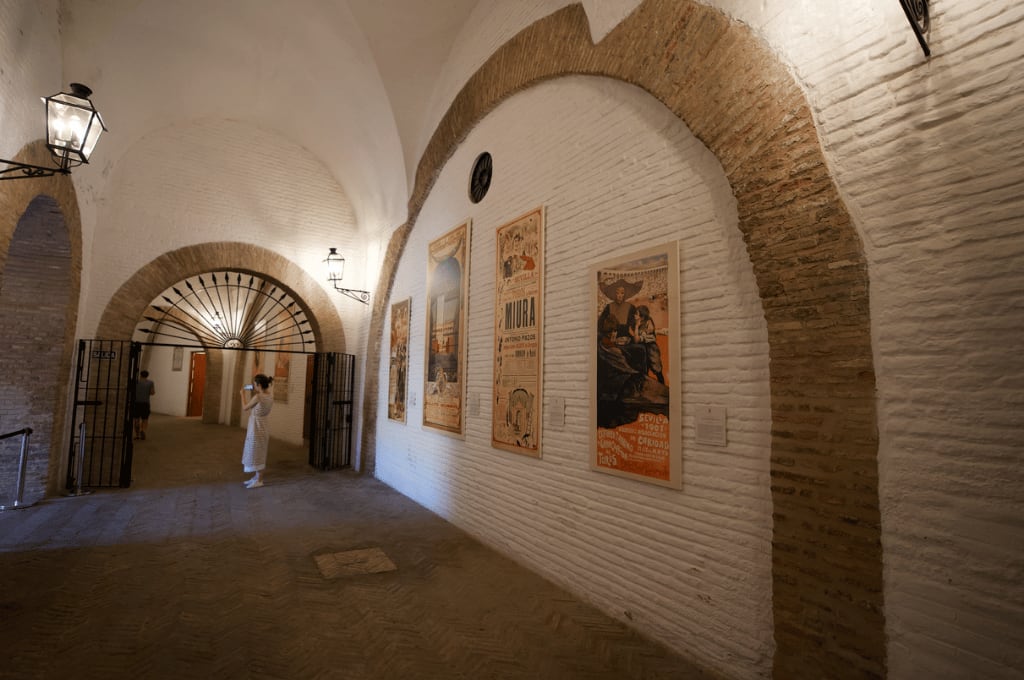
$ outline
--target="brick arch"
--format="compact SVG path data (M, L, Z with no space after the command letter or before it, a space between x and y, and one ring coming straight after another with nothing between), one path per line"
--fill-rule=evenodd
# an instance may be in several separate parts
M33 428L29 457L30 470L35 477L38 469L33 452L42 449L46 458L45 487L39 491L49 496L58 493L63 475L61 463L66 449L64 439L68 398L82 268L82 229L77 196L70 175L58 175L48 178L20 179L0 182L0 286L3 286L15 232L23 218L34 220L37 225L63 234L56 235L63 242L65 237L69 246L69 256L48 260L47 265L60 267L59 276L69 286L62 299L63 309L49 309L51 328L63 327L63 336L51 339L60 349L55 365L43 354L21 343L14 348L4 347L5 359L28 372L23 379L19 373L4 372L9 392L32 393L45 416L39 423L20 421L12 423L3 418L14 429L27 425ZM24 146L13 160L45 167L52 166L51 155L41 139ZM34 489L26 488L26 503L37 500Z
M251 244L234 242L217 242L186 246L163 254L142 267L124 283L110 299L101 317L96 334L101 339L131 339L136 325L152 301L166 289L186 278L208 272L229 269L251 272L281 287L302 307L313 331L317 351L346 351L344 329L335 307L321 286L296 264L274 252Z
M748 28L693 0L647 0L596 46L592 43L585 13L580 4L569 6L529 26L497 50L467 81L437 128L419 164L407 222L393 233L379 282L369 336L362 448L368 470L373 470L379 372L386 305L402 251L437 175L472 128L504 99L543 80L569 75L594 75L618 79L644 89L675 113L719 159L737 200L739 223L757 282L769 336L772 427L771 488L773 503L773 603L776 677L884 677L887 671L883 606L881 530L878 491L875 385L870 328L867 269L862 244L826 165L810 108L797 82L776 57Z

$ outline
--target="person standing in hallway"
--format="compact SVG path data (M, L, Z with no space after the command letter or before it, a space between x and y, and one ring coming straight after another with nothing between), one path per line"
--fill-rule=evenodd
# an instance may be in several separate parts
M243 452L242 463L245 472L254 472L254 476L245 483L246 488L257 488L263 485L263 471L265 470L269 438L267 419L273 407L273 396L270 390L273 379L263 374L258 374L253 377L253 384L244 386L240 391L244 410L250 412Z
M140 374L140 378L136 384L135 392L132 409L134 428L134 438L145 440L151 408L150 399L155 393L155 385L153 381L148 379L149 371L143 370Z

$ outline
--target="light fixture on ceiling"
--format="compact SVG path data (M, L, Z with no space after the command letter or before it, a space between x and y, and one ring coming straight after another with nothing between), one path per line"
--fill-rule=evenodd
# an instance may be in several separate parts
M89 99L91 89L79 83L70 83L71 93L63 92L44 98L46 113L47 145L57 167L38 166L0 158L0 162L10 166L0 169L0 180L47 177L59 174L70 174L70 168L89 162L89 158L101 134L106 128L99 113Z
M345 259L338 253L336 248L330 247L328 256L324 261L327 268L328 280L337 291L351 298L367 304L369 300L370 294L368 291L344 288L339 284L342 280L344 271Z

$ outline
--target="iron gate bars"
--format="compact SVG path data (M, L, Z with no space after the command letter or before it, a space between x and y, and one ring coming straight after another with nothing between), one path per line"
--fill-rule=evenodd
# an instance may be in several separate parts
M152 303L149 311L137 327L135 339L140 340L139 333L147 334L154 344L200 344L207 348L307 351L314 345L313 332L303 309L287 292L255 275L236 271L208 273L188 278L171 287Z
M310 438L309 445L309 464L318 470L331 470L351 466L352 421L354 381L354 356L340 353L319 353L314 356L313 367Z
M131 401L134 393L141 346L137 343L124 340L79 340L74 394L75 422L70 439L66 488L80 491L84 487L129 487L131 480L133 446L132 442Z

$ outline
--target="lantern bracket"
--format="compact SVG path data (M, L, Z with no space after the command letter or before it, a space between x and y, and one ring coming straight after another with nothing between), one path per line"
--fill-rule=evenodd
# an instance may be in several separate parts
M6 164L10 167L0 169L0 181L5 180L28 178L37 178L48 177L60 174L70 174L70 169L66 168L52 167L46 167L22 163L15 161L0 159L0 163ZM21 174L16 174L20 171Z
M93 94L91 89L79 83L71 83L70 92L62 92L43 98L46 116L46 146L50 151L55 167L40 166L7 159L0 159L7 167L0 168L0 180L50 177L58 174L69 175L72 168L89 162L89 158L100 136L107 129L99 113L88 98Z

